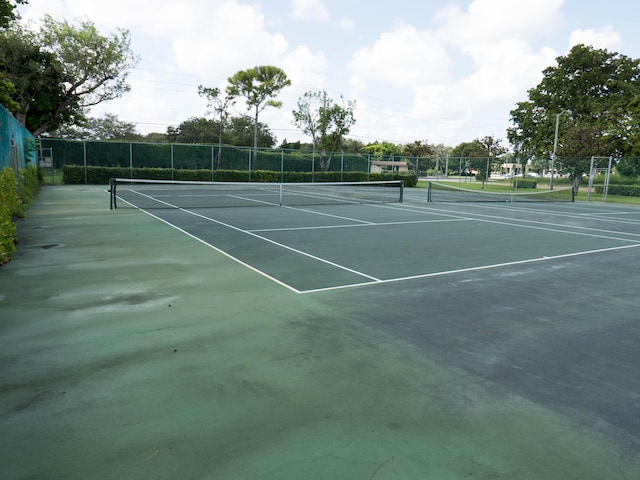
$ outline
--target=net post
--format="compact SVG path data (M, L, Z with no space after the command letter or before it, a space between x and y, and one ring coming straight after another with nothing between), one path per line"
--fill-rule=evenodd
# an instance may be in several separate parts
M280 182L279 187L279 206L282 207L283 205L283 182Z
M403 203L404 193L404 180L400 180L400 190L399 203Z
M430 203L431 203L432 199L431 200L431 196L432 182L430 181L428 182L427 193L427 202Z
M110 206L110 210L117 208L116 205L115 197L116 189L116 183L114 178L110 178L109 185Z

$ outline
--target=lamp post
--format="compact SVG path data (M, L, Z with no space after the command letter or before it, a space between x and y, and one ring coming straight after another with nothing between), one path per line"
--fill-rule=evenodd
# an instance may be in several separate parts
M559 124L559 120L560 116L564 113L571 113L567 109L555 115L556 116L555 129L554 142L553 151L551 154L551 161L550 184L550 190L553 190L554 168L554 163L557 157L556 155L558 139Z

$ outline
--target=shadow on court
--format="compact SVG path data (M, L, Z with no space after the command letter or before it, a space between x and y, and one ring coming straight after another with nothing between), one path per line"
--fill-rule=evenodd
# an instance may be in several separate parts
M640 479L640 361L636 286L640 264L637 248L557 260L299 295L156 219L135 210L109 211L103 187L45 187L19 226L20 247L14 260L0 269L0 375L1 464L4 478L253 479L450 479L473 478L534 479ZM421 239L427 256L442 247Z

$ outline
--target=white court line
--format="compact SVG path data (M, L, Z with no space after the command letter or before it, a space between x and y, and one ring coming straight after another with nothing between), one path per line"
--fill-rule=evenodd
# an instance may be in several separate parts
M340 216L334 214L330 214L326 212L320 212L303 208L290 206L284 206L284 208L311 214L316 215L323 216L327 216L333 218L355 222L365 224L372 224L372 222L364 221L365 220L356 219L348 217Z
M595 254L631 248L639 248L640 244L629 245L564 254L552 256L546 256L523 260L485 265L481 266L457 269L446 271L428 273L382 280L375 282L367 282L307 290L300 291L299 293L303 294L323 292L377 284L391 283L412 280L462 273L486 270L517 265L527 264L572 257Z
M264 241L347 271L371 279L371 281L305 290L299 290L244 262L168 221L134 205L121 198L121 200L148 215L155 218L229 258L256 273L297 294L315 293L377 284L390 283L469 272L486 270L498 268L587 255L640 247L640 243L614 247L550 256L546 256L523 260L478 266L431 273L385 279L376 278L292 248L253 233L185 209L180 208L166 202L159 202L173 208L255 237ZM526 228L539 228L545 230L556 231L560 233L579 233L536 227L530 227L506 223L508 225L518 226ZM488 220L479 220L472 217L454 217L460 219L484 221ZM427 207L416 207L422 209L432 210ZM622 241L631 241L624 239L615 239ZM502 222L495 222L487 221L491 223L504 223Z
M613 230L599 229L588 227L576 226L559 224L551 222L546 222L524 219L514 219L506 217L476 213L468 213L457 211L451 211L452 217L456 217L460 215L467 219L482 222L500 224L522 228L526 228L561 233L620 241L635 242L639 240L601 235L594 233L585 233L571 230L584 230L588 232L601 232L601 233L635 237L640 237L640 234L623 232ZM417 208L421 210L427 210L430 214L434 207L423 207L417 206L411 208ZM530 225L523 225L522 223L532 224ZM547 227L536 225L546 225ZM550 227L560 227L558 228L548 228ZM521 223L512 223L514 222L523 222Z
M172 223L162 218L132 204L126 200L120 198L120 200L128 204L147 215L160 221L184 234L193 239L232 260L254 272L297 294L301 294L302 292L270 275L235 257L215 246L194 235Z
M312 259L319 262L327 264L365 278L368 278L375 282L381 281L380 279L358 271L316 256L272 240L254 233L234 226L192 211L178 207L179 210L194 216L205 219L217 224L231 229L251 236L284 249Z
M415 224L438 223L452 222L469 221L474 221L473 219L457 218L452 218L450 219L427 220L415 221L383 222L379 223L367 222L366 224L344 225L311 226L309 227L290 227L261 229L252 229L247 231L252 232L276 232L287 231L310 230L335 229L342 228L356 228L378 226L385 226L404 225Z
M488 205L486 204L482 205L467 203L464 206L485 209L490 209L502 211L507 211L511 212L515 211L524 212L528 214L534 214L561 217L567 217L571 218L578 217L600 221L634 225L639 225L638 221L630 221L618 219L601 218L601 215L619 215L623 214L640 215L640 209L636 212L627 211L609 212L597 212L590 210L587 212L561 212L549 210L520 207L513 206L513 204L509 204L508 206Z

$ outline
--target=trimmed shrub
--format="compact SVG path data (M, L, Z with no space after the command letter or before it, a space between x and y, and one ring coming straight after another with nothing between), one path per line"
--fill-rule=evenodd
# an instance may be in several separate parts
M15 218L24 214L22 203L18 195L17 184L13 169L6 167L0 173L0 265L5 263L11 259L16 249L16 240L17 226L15 222Z
M608 188L608 194L615 195L627 196L640 197L640 185L612 185L610 184ZM597 185L593 187L597 194L604 194L604 185Z
M101 167L76 165L64 165L63 170L63 180L65 184L109 184L110 178L134 178L158 180L199 181L210 181L212 175L210 169L191 170L187 169L149 168ZM251 181L276 183L281 181L289 183L294 182L350 182L396 180L404 180L404 187L416 187L418 178L415 174L384 173L369 173L357 171L351 172L304 172L288 171L284 172L263 170L256 170L251 172ZM245 170L214 170L214 181L229 182L247 182L249 178L249 172Z
M536 189L537 187L537 180L533 179L529 179L519 178L515 179L515 178L511 180L511 185L515 188L517 181L517 188L520 189Z

